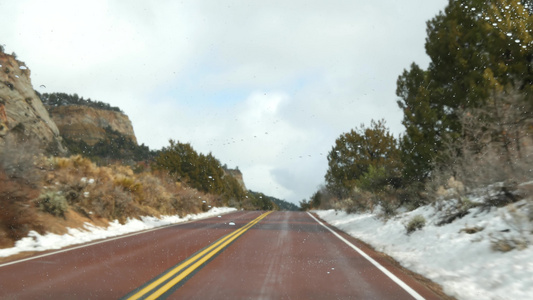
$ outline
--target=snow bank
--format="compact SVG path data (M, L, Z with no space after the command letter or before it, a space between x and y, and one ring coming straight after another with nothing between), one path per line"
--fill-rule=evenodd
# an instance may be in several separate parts
M190 214L182 218L175 216L162 216L161 218L149 217L142 217L141 220L134 219L130 219L123 225L117 221L111 222L107 228L98 227L86 222L84 229L78 229L68 228L68 233L61 235L50 233L42 235L34 231L30 231L28 236L16 242L15 246L11 248L0 249L0 257L7 257L21 252L30 251L42 251L62 248L68 246L106 238L118 236L134 232L172 224L215 216L237 210L234 208L223 207L219 208L215 207L204 213L196 214Z
M371 213L349 214L332 210L324 211L315 211L319 216L330 224L359 239L368 243L380 251L392 256L405 267L423 275L441 285L446 293L460 299L533 299L533 245L521 250L516 249L506 252L492 250L493 242L497 240L517 240L532 244L532 227L527 217L528 203L524 200L506 207L487 209L474 208L469 210L469 214L449 224L436 226L444 217L447 206L439 210L432 206L424 206L410 212L406 212L386 221L378 218L378 212ZM424 228L407 235L405 226L415 215L421 215L427 220ZM482 227L484 230L471 234L465 233L464 228Z

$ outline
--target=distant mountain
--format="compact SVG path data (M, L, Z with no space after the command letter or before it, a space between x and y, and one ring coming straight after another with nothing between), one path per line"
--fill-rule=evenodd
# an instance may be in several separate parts
M253 195L254 197L258 199L262 199L262 201L268 201L272 202L275 209L278 208L276 209L287 211L298 211L299 207L292 203L270 196L268 196L262 193L256 192L249 190L249 193Z
M288 202L284 200L278 199L273 197L269 197L269 199L277 205L280 209L280 210L293 211L298 211L299 209L299 207L292 203Z

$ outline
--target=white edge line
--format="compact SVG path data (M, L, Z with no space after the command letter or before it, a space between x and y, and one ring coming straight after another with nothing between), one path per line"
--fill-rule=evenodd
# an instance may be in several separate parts
M423 297L401 280L376 261L373 259L360 249L344 238L336 232L321 222L311 214L312 213L307 212L314 220L331 232L337 237L357 252L375 266L396 283L417 300L426 300Z
M91 242L84 244L61 250L59 250L48 253L21 259L1 264L0 263L0 268L3 267L36 259L53 255L70 251L94 245L108 242L120 239L145 233L178 225L190 223L210 218L214 218L216 216L211 216L209 217L201 218L193 220L181 222L178 222L157 227L143 230L122 235L114 237L106 238L97 241ZM230 211L232 212L222 213L220 215L228 214L236 211ZM28 251L23 251L22 253Z

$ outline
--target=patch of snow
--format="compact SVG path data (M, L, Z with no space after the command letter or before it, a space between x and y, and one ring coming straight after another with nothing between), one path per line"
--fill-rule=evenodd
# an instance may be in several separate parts
M238 210L234 208L222 207L215 207L206 212L198 214L190 214L182 218L178 216L162 216L159 218L147 216L140 219L130 219L123 225L116 221L111 222L107 228L99 227L89 223L85 223L84 228L80 229L68 228L68 233L61 235L50 233L42 235L34 231L30 231L28 236L16 242L14 247L8 248L0 249L0 257L5 257L28 251L41 251L59 249L64 247L117 236L138 231L194 220L217 216Z
M378 212L351 214L333 210L315 211L323 220L385 253L393 257L405 267L423 275L441 285L446 293L459 299L531 299L533 295L533 237L532 233L533 226L528 219L527 210L531 208L527 200L522 200L506 207L486 209L472 208L467 215L448 224L437 226L454 202L449 201L440 208L430 205L421 207L413 211L401 213L387 220L380 219ZM522 239L529 247L522 250L515 249L508 252L493 251L492 244L495 240L511 240ZM415 215L422 215L426 221L426 226L407 236L405 226ZM484 228L480 231L470 235L462 229L474 227ZM476 203L478 198L471 201Z

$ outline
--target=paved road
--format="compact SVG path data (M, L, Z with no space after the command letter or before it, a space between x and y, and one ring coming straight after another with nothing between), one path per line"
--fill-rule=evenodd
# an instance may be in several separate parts
M238 212L222 216L164 228L92 245L7 265L0 265L0 299L150 299L158 297L172 299L418 299L439 299L429 289L353 239L342 233L335 233L323 226L309 214L301 212ZM359 253L358 249L363 249L363 255Z

